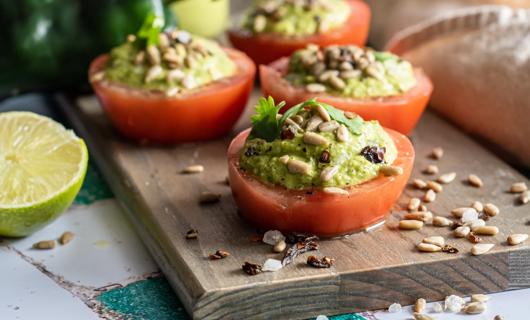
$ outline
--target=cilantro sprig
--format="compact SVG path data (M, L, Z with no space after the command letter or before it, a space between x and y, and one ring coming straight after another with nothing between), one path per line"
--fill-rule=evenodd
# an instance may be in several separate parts
M141 27L137 33L137 38L145 41L147 46L154 45L154 46L158 45L159 41L159 35L165 24L164 16L160 16L153 13L150 13L146 18L143 23Z
M270 142L278 138L282 127L286 120L300 112L303 109L307 107L315 107L320 104L329 114L331 119L336 121L341 124L345 125L352 133L357 135L361 134L360 128L363 122L362 117L357 117L350 119L345 116L343 111L337 109L325 103L319 102L315 99L311 99L296 105L289 109L280 117L278 117L279 110L286 105L284 101L276 105L274 99L270 95L267 99L263 97L259 99L256 108L256 114L251 117L252 125L252 129L250 135L250 139L259 138Z

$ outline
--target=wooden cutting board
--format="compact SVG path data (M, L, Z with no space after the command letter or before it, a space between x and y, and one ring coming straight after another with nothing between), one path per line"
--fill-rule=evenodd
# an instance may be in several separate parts
M450 294L466 295L473 293L496 292L518 287L530 287L530 242L516 247L506 245L506 237L512 233L530 233L530 205L520 206L507 191L512 182L528 180L471 139L432 113L426 112L412 138L417 152L417 158L413 177L430 178L420 173L427 164L436 162L442 172L458 172L456 181L446 186L435 202L429 205L430 210L439 215L450 216L450 209L469 205L476 200L495 203L502 212L488 223L499 227L501 231L496 237L483 237L496 246L489 254L475 257L469 254L471 244L466 240L452 238L450 229L427 226L419 231L397 231L395 226L411 196L422 196L421 192L408 187L383 226L373 231L361 233L340 239L320 241L320 250L315 254L335 257L336 263L331 269L313 269L305 265L306 255L297 259L295 263L277 272L249 276L240 269L245 261L262 264L267 258L281 259L280 255L272 253L270 246L250 241L256 230L239 218L229 187L224 183L227 172L225 153L230 137L211 142L162 147L137 145L120 138L107 120L95 98L91 97L75 103L58 96L60 107L80 135L86 140L91 153L140 235L190 314L200 319L305 318L323 314L335 314L388 307L391 303L412 304L419 296L431 300L439 300ZM422 238L431 235L441 235L460 250L460 254L420 253L414 247ZM205 206L198 205L198 195L205 190L222 193L220 204ZM191 164L205 165L205 172L197 175L181 175L178 171ZM484 182L484 188L474 188L463 182L469 173L476 173ZM248 125L247 120L258 95L256 91L234 133ZM445 148L445 156L439 162L428 158L428 154L435 145ZM210 261L207 255L221 248L233 254L224 260ZM199 229L199 239L186 241L184 235L191 228Z

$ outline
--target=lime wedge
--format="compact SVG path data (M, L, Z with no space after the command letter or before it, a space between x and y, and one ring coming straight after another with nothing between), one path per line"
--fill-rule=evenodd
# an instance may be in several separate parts
M15 237L27 235L41 228L51 222L69 207L80 189L87 169L88 153L85 143L71 131L66 129L60 124L48 118L29 112L8 112L0 114L0 235Z

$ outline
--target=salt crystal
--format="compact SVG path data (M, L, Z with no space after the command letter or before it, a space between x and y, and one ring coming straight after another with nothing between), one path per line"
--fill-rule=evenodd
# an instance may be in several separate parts
M270 245L274 245L278 242L281 241L285 241L285 237L280 231L274 230L270 230L265 233L263 237L263 242Z
M437 313L441 313L443 312L443 308L442 304L438 302L434 302L432 305L432 308L433 312Z
M326 316L324 315L320 315L318 316L317 316L315 320L328 320L330 319Z
M470 222L474 221L478 219L478 212L473 208L467 208L463 213L461 220L464 223Z
M388 312L392 313L396 313L401 311L402 310L402 306L398 303L394 303L390 305L388 309Z
M279 270L282 269L282 263L280 260L272 259L267 259L263 265L262 267L262 271L267 271L274 272Z
M470 223L470 227L473 231L473 229L481 226L485 226L486 224L484 220L482 219L478 219L473 221Z
M465 304L465 300L462 298L458 296L454 295L451 295L445 298L445 309L452 312L460 312L463 307Z

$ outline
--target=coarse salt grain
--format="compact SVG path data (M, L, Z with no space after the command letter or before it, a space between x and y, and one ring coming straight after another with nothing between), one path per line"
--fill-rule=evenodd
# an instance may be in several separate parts
M461 311L461 310L465 304L465 300L462 298L458 296L454 295L451 295L445 298L445 310L456 313Z
M433 312L438 313L442 313L444 311L443 308L442 304L438 302L435 302L432 304L432 308Z
M470 222L474 221L478 219L478 213L475 209L471 208L466 210L465 210L462 216L461 221L464 223Z
M269 230L271 231L267 231L263 236L263 237L262 241L267 244L271 245L275 245L277 242L281 241L285 241L285 237L280 231L276 230Z
M394 303L390 305L388 309L388 312L392 313L396 313L401 311L402 310L402 306L398 303Z
M262 271L267 271L274 272L279 270L282 269L282 263L280 260L272 259L267 259L263 265L262 267Z

